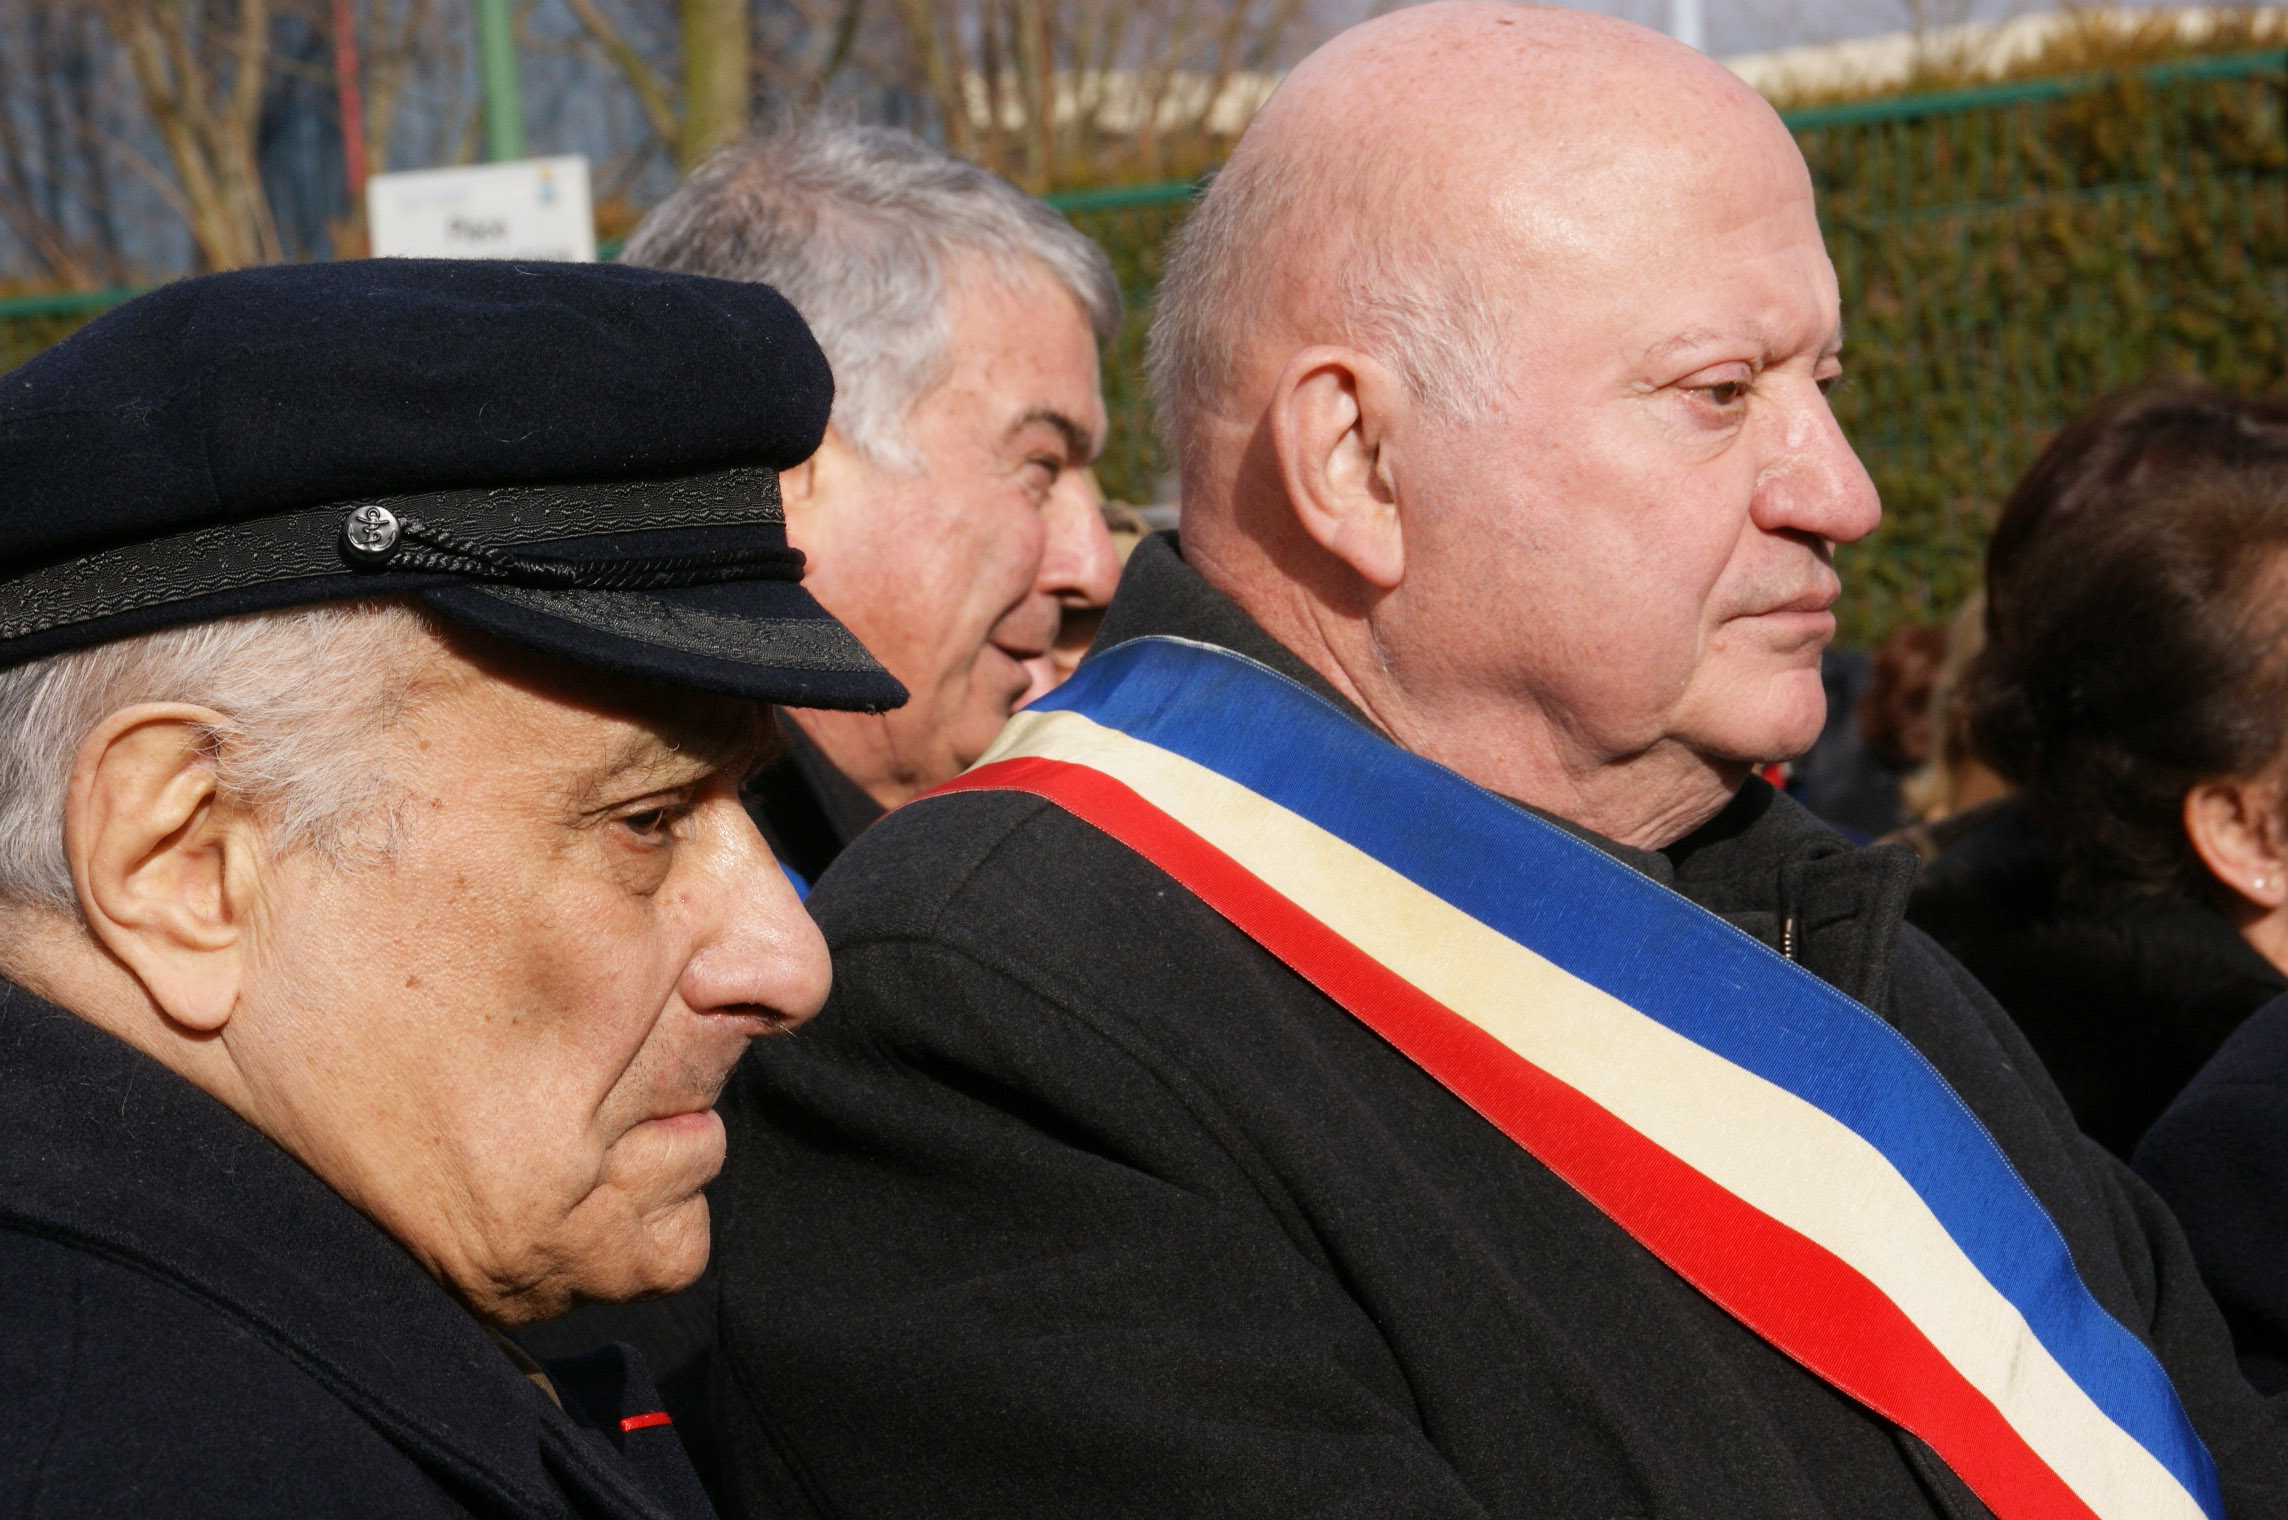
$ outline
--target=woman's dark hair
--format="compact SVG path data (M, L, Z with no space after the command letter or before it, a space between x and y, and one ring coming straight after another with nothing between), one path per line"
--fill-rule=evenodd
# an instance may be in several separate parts
M1989 637L2007 611L2018 563L2054 530L2067 531L2093 509L2103 510L2134 495L2147 482L2178 476L2205 465L2275 468L2288 458L2288 405L2278 400L2242 397L2191 376L2170 374L2110 394L2069 421L2042 451L2004 500L1986 549Z
M1989 552L1988 644L1969 676L1973 744L1985 760L2024 789L2032 819L2056 852L2069 896L2167 890L2203 897L2215 886L2182 830L2183 797L2202 780L2253 777L2274 763L2288 740L2288 663L2279 647L2288 613L2288 406L2237 397L2197 381L2155 381L2107 399L2061 432L2008 499Z

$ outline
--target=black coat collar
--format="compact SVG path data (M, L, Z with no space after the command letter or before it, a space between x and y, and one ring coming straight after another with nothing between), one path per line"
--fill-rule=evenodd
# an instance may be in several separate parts
M2066 895L2055 856L2020 797L1993 805L1925 869L1910 906L1912 920L1932 934L1993 992L2041 1056L2086 1134L2126 1160L2147 1129L2246 1017L2288 989L2288 982L2210 904L2171 892L2124 892L2081 898Z
M225 1106L145 1055L66 1011L0 981L0 1222L108 1257L181 1287L245 1324L448 1485L515 1515L568 1516L567 1489L583 1496L582 1512L661 1518L667 1513L512 1366L472 1317L381 1229Z
M1528 809L1792 956L1845 993L1882 1013L1888 996L1889 972L1918 862L1911 851L1898 845L1858 850L1785 795L1752 778L1728 807L1694 833L1658 852L1624 846L1538 808ZM1227 648L1271 667L1328 700L1357 722L1373 728L1369 718L1182 559L1177 532L1152 534L1136 546L1093 648L1104 649L1140 636L1171 635Z
M887 810L834 765L798 725L782 716L780 724L788 745L785 754L753 779L745 796L749 812L779 861L813 884L853 839Z

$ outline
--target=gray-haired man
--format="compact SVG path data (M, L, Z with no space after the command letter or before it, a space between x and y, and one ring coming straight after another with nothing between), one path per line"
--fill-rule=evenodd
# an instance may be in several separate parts
M1053 211L999 178L897 131L820 119L736 147L712 160L649 215L628 244L627 263L769 284L787 295L818 335L837 380L832 427L816 457L784 480L789 539L809 556L809 588L877 654L913 694L903 710L872 716L802 711L793 760L763 783L760 822L794 872L813 880L850 837L881 812L955 775L981 755L1028 687L1023 661L1047 652L1064 605L1108 602L1119 569L1082 472L1105 435L1096 350L1120 322L1119 292L1105 254Z
M806 585L912 693L898 712L793 711L789 755L755 782L749 806L783 866L805 887L882 811L956 775L982 754L1028 688L1027 660L1051 648L1064 606L1109 602L1120 569L1084 470L1105 435L1097 352L1120 323L1119 291L1106 255L1053 211L1000 178L896 131L821 118L738 145L713 158L646 218L629 243L623 262L772 285L800 310L826 353L837 384L831 425L816 455L781 478L789 541L807 555ZM712 1281L655 1304L590 1309L526 1333L538 1353L573 1355L605 1339L629 1340L645 1351L704 1475L712 1472L702 1405L712 1321Z

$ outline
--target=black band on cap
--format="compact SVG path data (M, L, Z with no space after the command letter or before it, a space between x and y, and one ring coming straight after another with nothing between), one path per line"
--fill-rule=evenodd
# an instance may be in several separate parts
M377 502L354 506L344 517L341 554L351 568L371 572L395 570L556 589L581 590L651 590L761 579L800 580L805 561L801 552L783 544L754 544L690 554L577 559L539 556L489 545L410 515L401 516Z
M66 626L271 583L391 569L545 588L607 590L699 585L739 580L798 580L803 558L781 542L702 554L584 559L530 554L533 547L587 537L690 528L782 527L784 522L776 470L749 466L676 479L508 487L423 493L341 502L215 526L95 553L0 582L0 644Z

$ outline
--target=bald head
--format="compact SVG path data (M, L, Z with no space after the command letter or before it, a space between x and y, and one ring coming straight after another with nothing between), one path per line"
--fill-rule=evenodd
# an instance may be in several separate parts
M1257 117L1189 223L1161 291L1151 359L1162 421L1186 474L1187 502L1198 492L1191 472L1216 417L1245 424L1287 349L1315 341L1355 342L1388 356L1434 407L1465 415L1489 403L1504 326L1518 316L1537 269L1627 257L1658 231L1629 213L1733 159L1766 155L1809 205L1810 188L1792 141L1769 106L1726 68L1660 34L1601 15L1484 0L1444 0L1387 15L1344 32L1299 64Z
M1184 478L1184 554L1221 590L1405 744L1483 783L1633 843L1661 843L1720 808L1753 764L1798 753L1818 732L1825 707L1816 669L1838 587L1829 550L1874 526L1875 497L1823 399L1839 368L1838 298L1801 154L1771 108L1720 66L1658 34L1604 17L1542 7L1453 0L1394 13L1345 32L1284 81L1188 221L1161 288L1150 359L1161 416Z

